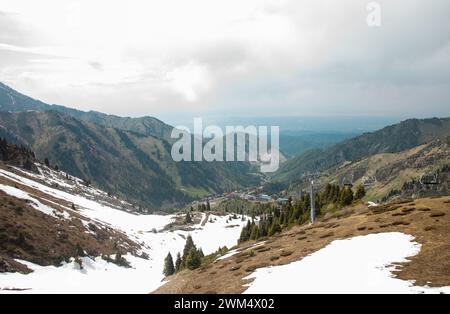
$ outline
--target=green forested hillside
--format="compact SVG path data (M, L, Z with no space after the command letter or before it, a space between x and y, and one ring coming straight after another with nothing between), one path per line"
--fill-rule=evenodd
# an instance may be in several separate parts
M28 112L10 113L0 112L0 136L31 148L41 160L48 158L51 164L55 165L71 174L92 182L112 193L116 193L138 203L154 208L167 208L189 201L194 197L236 189L244 186L258 183L258 178L250 173L250 165L245 163L175 163L170 156L171 144L158 138L133 132L110 128L79 120L56 111L38 112Z

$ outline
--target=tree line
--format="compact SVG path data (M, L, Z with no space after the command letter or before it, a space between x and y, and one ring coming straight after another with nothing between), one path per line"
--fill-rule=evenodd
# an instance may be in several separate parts
M163 272L165 276L170 276L176 273L186 269L192 270L196 269L200 267L202 263L202 259L204 258L204 254L201 248L197 248L191 236L188 235L184 249L182 254L178 252L175 263L172 256L170 252L165 259L164 264L164 270Z
M252 240L257 240L280 233L285 229L296 224L302 225L310 220L311 208L311 198L309 193L304 193L300 199L294 202L291 197L286 205L273 207L270 211L261 215L258 223L253 219L242 229L239 241L240 243ZM323 191L315 194L315 207L317 216L323 215L327 209L332 208L349 206L356 201L360 201L366 194L364 186L360 186L354 191L348 186L341 187L333 184L327 184Z

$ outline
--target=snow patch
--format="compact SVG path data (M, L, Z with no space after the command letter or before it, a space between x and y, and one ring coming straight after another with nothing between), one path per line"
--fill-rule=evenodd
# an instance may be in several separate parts
M30 289L19 293L150 293L164 284L163 270L165 257L170 252L175 259L178 252L182 252L188 235L192 236L195 243L206 254L214 253L220 247L226 246L230 248L236 245L240 235L241 229L247 222L239 219L233 220L231 216L221 216L211 215L212 222L208 221L204 226L200 224L194 225L191 231L163 231L163 228L174 220L176 216L146 215L140 215L123 211L87 198L86 195L75 195L21 176L0 168L0 175L21 184L74 204L76 208L76 213L84 217L83 224L87 227L90 222L104 226L108 226L124 233L132 240L142 245L142 252L149 256L148 260L129 255L124 256L133 268L123 268L99 258L94 259L84 258L82 270L73 262L57 267L52 266L44 267L26 262L22 262L35 272L25 275L16 273L0 274L0 293L13 293L1 289ZM23 191L10 186L0 185L0 189L13 196L32 201L36 209L50 215L54 216L54 209L44 205ZM50 182L46 171L40 169L41 175L21 172L34 179L57 184L61 187L65 187L63 178L51 174ZM83 187L86 193L104 195L104 192L90 188ZM69 208L67 213L56 213L65 216L73 211Z
M27 193L21 190L17 189L13 187L0 184L0 190L11 196L24 200L30 201L30 205L34 208L43 213L47 215L51 216L55 218L59 218L64 217L62 218L68 219L69 218L68 214L64 212L60 212L48 206L43 204L39 201L31 196Z
M347 240L341 240L335 241L320 251L316 252L300 261L281 266L258 269L245 279L256 278L245 293L252 294L264 294L268 293L287 294L314 294L319 293L332 294L336 293L367 294L371 293L381 294L387 293L391 294L416 293L450 293L450 287L435 289L424 287L415 287L414 283L394 278L392 272L395 268L392 264L408 262L407 258L417 255L420 251L421 245L415 242L412 236L399 233L384 233L357 237Z

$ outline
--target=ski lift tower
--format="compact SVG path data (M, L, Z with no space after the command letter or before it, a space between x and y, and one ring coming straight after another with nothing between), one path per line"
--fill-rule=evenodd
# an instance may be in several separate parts
M310 194L311 204L311 224L314 224L315 220L316 216L315 218L316 213L315 208L315 201L314 184L314 180L311 180Z

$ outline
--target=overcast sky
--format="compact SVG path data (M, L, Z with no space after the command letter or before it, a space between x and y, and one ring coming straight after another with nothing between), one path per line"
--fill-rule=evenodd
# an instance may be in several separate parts
M307 115L450 116L450 0L381 0L381 27L368 27L367 22L367 0L136 0L38 0L0 0L0 81L43 101L65 105L85 110L95 110L122 115L151 115L163 117L205 114L210 115Z

